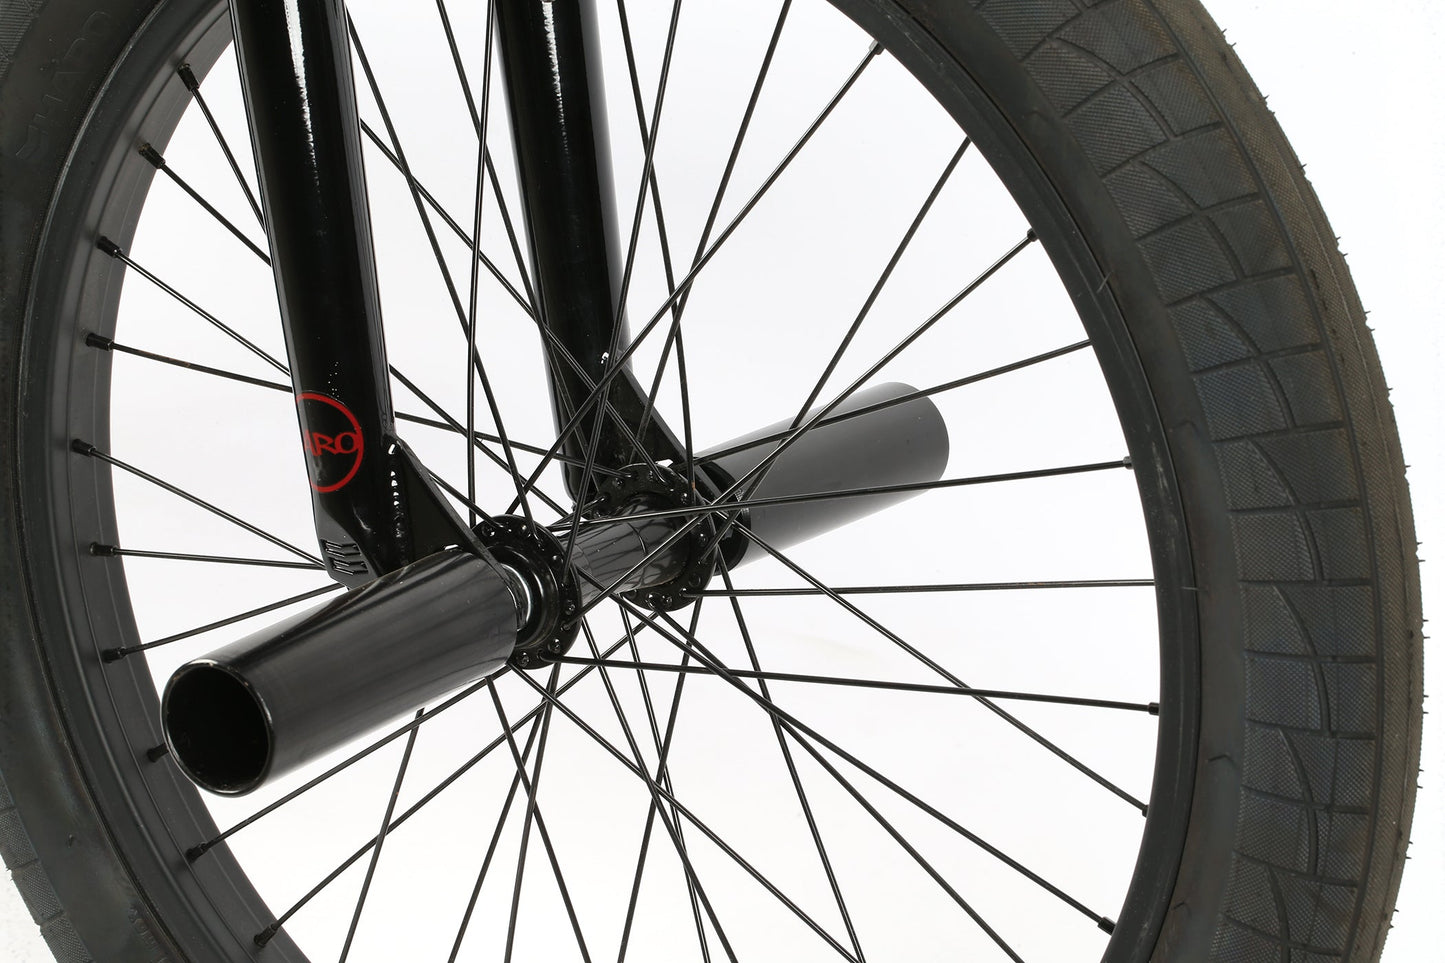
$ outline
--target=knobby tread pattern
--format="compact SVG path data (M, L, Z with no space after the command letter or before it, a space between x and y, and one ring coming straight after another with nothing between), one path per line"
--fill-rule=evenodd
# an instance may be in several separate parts
M1244 610L1245 737L1241 798L1229 881L1210 958L1225 963L1307 963L1376 958L1388 920L1379 908L1392 900L1403 841L1385 837L1412 803L1413 775L1382 771L1384 632L1376 616L1382 605L1418 634L1419 616L1378 595L1375 585L1401 576L1370 551L1372 515L1364 499L1364 473L1404 496L1403 469L1383 451L1368 452L1348 420L1345 383L1358 390L1384 387L1349 304L1331 304L1329 287L1307 271L1292 239L1311 238L1323 222L1311 195L1277 202L1264 182L1260 158L1286 154L1299 184L1304 179L1292 154L1256 127L1236 130L1211 93L1219 81L1184 56L1158 5L1142 0L973 0L973 5L1016 55L1089 156L1151 269L1191 370L1226 490ZM1403 678L1391 678L1391 699L1408 698L1419 671L1407 658ZM1376 434L1393 426L1369 409L1353 416ZM1351 347L1361 354L1373 371L1350 370Z
M1236 61L1198 62L1207 45L1182 43L1170 24L1197 14L1191 0L968 0L1017 58L1089 158L1150 270L1190 370L1223 484L1236 546L1239 602L1243 613L1244 739L1240 768L1242 788L1227 889L1208 959L1230 963L1309 963L1376 959L1383 937L1404 842L1387 834L1412 803L1414 776L1383 771L1385 757L1410 759L1410 747L1385 747L1383 716L1418 686L1417 637L1391 657L1382 625L1405 625L1418 634L1418 609L1381 597L1380 586L1405 584L1404 562L1371 552L1372 533L1382 523L1411 548L1398 456L1380 440L1394 433L1388 415L1358 401L1364 392L1383 400L1383 384L1346 281L1300 255L1297 239L1319 236L1325 223L1306 187L1282 197L1279 183L1304 183L1296 160L1270 124L1243 125L1219 103L1222 89L1257 97ZM91 958L58 901L0 774L0 852L58 961L77 963ZM0 80L43 1L8 0L0 11ZM1372 508L1367 493L1395 491L1401 507ZM1417 715L1411 731L1392 738L1419 743ZM1283 157L1289 171L1263 170Z
M0 772L0 855L51 952L59 963L90 963L92 958L60 903L36 853L4 779Z

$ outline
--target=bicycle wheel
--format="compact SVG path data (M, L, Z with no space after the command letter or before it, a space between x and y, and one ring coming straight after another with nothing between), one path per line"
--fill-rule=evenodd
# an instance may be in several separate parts
M278 355L271 282L244 192L249 150L220 151L188 77L232 139L243 133L221 6L117 1L99 10L52 2L5 24L0 418L15 457L4 482L2 852L60 960L545 958L990 958L1132 960L1378 958L1403 862L1420 736L1419 601L1403 472L1379 368L1340 257L1296 162L1222 38L1195 3L847 2L701 10L630 10L603 17L621 213L644 239L629 300L636 328L705 254L674 341L662 323L632 361L691 454L807 411L866 373L924 388L950 425L948 482L865 520L721 575L672 621L621 602L594 610L571 663L553 674L510 672L240 800L203 797L163 751L157 691L175 666L328 588L313 562L292 401L260 354ZM480 303L492 379L520 470L469 466L501 443L471 438L457 321L472 293L477 131L484 109L484 11L409 12L395 23L356 3L371 192L397 395L424 463L486 511L501 511L555 437L523 259L501 210L517 210L500 118L482 206ZM527 505L547 522L569 512L555 459ZM656 133L655 183L643 178L641 129Z

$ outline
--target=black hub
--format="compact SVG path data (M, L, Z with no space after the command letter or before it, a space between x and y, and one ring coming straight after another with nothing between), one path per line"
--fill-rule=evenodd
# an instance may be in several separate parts
M478 523L474 531L499 564L514 578L513 591L517 598L519 622L516 646L509 661L518 668L533 667L568 652L579 630L581 622L569 621L582 605L577 575L566 561L566 548L550 531L522 517L505 515Z

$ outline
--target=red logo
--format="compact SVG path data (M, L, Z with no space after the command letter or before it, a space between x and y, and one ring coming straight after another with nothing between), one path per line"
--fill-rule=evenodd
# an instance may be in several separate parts
M308 391L299 395L296 402L302 407L303 444L308 457L311 485L318 493L335 492L347 484L356 476L361 464L364 450L364 440L359 422L346 406L331 397Z

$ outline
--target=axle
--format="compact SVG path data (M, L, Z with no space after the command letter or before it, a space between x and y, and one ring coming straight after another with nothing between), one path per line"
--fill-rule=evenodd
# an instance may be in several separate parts
M484 554L469 545L445 549L349 591L345 595L181 666L167 685L162 710L167 742L183 771L203 789L240 795L364 733L509 666L524 671L566 651L584 607L606 594L627 595L644 605L667 609L684 603L688 591L704 588L718 565L734 565L756 554L746 550L720 553L714 546L718 526L743 525L779 550L887 507L909 496L899 492L810 500L806 496L938 480L947 462L948 436L936 407L904 385L885 385L859 393L781 451L789 423L781 423L716 449L697 464L719 486L755 475L754 498L771 504L745 513L704 510L676 473L655 465L639 465L604 485L606 514L580 526L569 557L566 529L554 533L508 517L483 521L476 529Z

